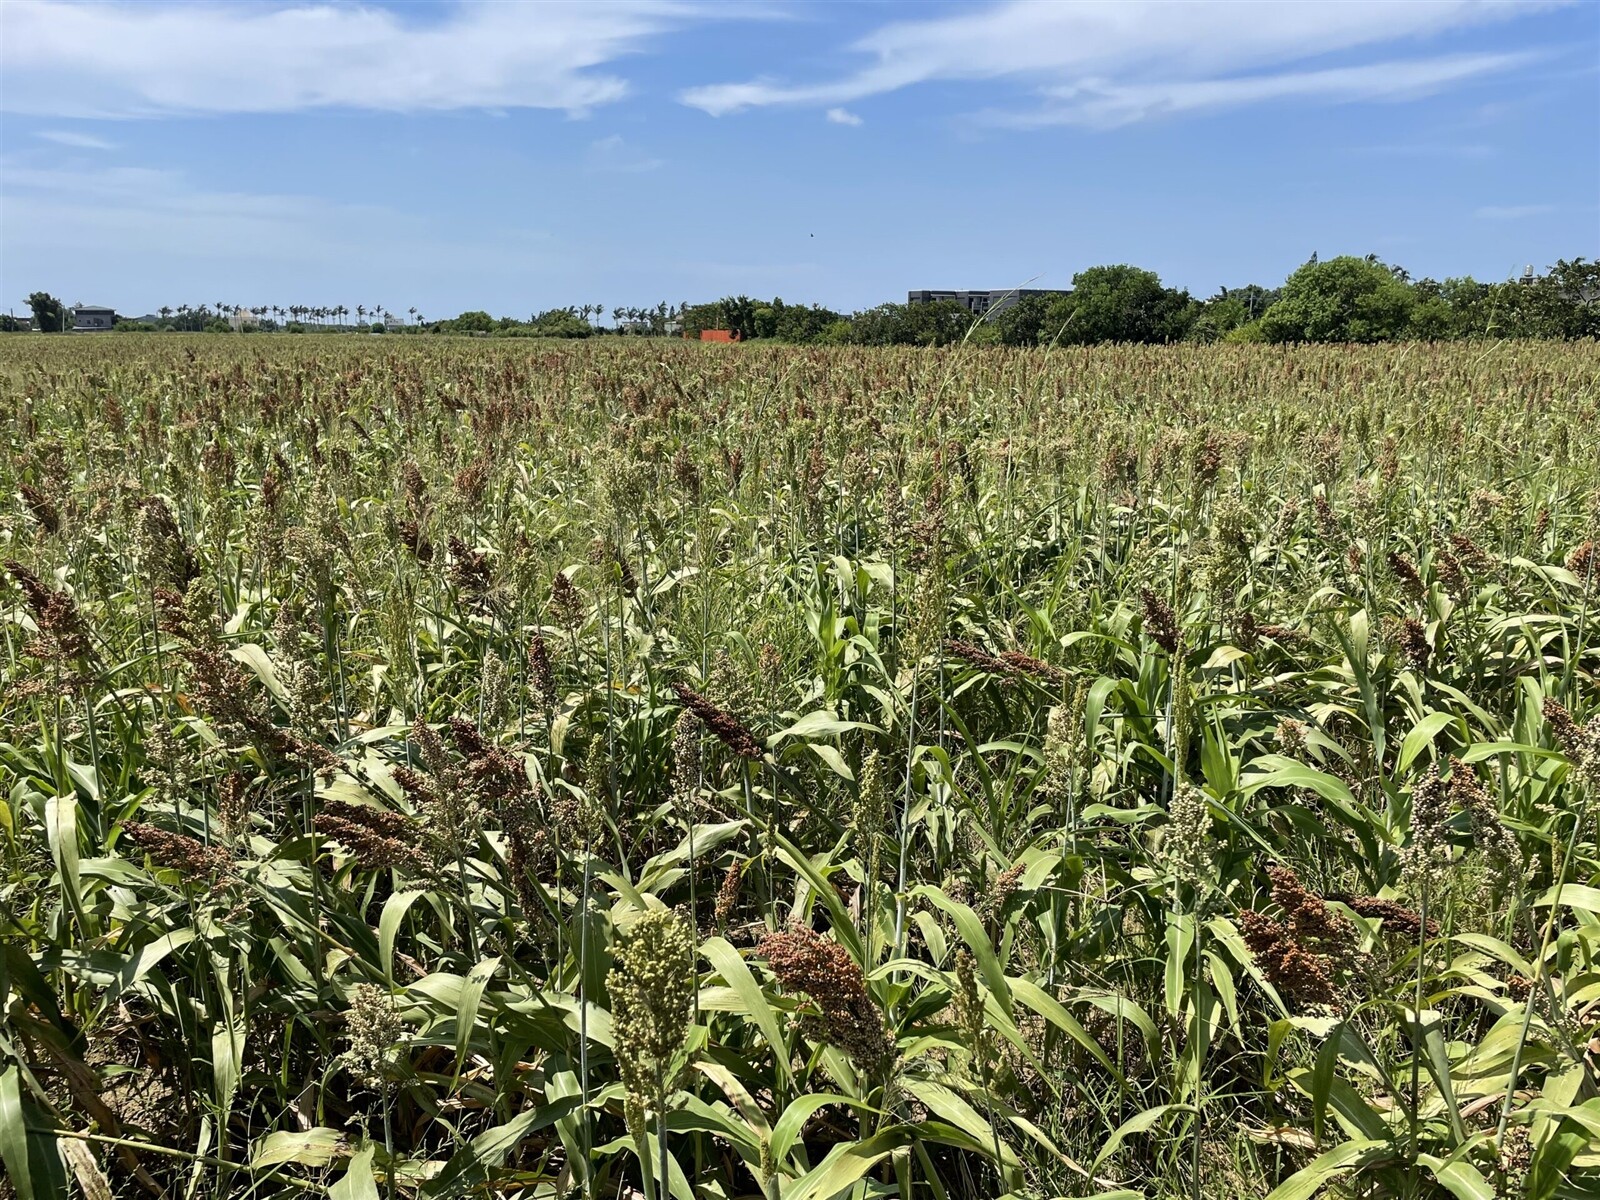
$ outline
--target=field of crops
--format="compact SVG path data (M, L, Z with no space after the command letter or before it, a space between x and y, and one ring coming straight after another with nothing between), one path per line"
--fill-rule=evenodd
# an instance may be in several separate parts
M0 1154L19 1197L261 1197L912 1198L1589 1197L1600 1196L1600 454L1600 351L1593 345L882 350L314 338L7 337L0 346L0 625Z

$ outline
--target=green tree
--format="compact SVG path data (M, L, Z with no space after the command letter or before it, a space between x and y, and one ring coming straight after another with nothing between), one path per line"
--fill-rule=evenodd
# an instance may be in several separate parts
M948 345L962 340L972 327L974 318L965 307L953 301L943 300L929 303L907 304L887 303L857 314L852 321L852 341L868 345L914 345L935 346Z
M38 332L64 332L70 323L71 316L70 312L59 299L43 291L38 291L29 295L28 303L33 313L34 327Z
M1062 310L1069 318L1059 340L1072 344L1110 342L1164 343L1181 340L1200 311L1186 290L1165 288L1156 273L1124 264L1092 267L1075 275L1069 305Z
M474 332L489 333L495 328L496 321L486 312L479 309L462 313L447 324L453 332ZM358 305L358 310L364 312L364 307Z
M1279 300L1262 317L1262 333L1268 342L1375 342L1401 337L1407 332L1416 298L1412 289L1381 261L1343 255L1323 262L1308 262L1288 277Z

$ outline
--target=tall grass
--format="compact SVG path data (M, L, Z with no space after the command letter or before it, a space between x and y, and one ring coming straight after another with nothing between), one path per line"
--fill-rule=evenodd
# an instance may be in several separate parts
M286 339L8 339L0 376L4 740L0 742L0 1154L17 1195L767 1197L1589 1197L1600 1193L1600 856L1594 619L1600 516L1600 357L1593 346L878 351Z

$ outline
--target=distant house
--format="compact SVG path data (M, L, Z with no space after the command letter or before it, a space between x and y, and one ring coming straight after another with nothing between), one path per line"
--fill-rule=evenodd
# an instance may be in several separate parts
M116 323L116 315L114 310L108 307L90 306L78 306L73 309L72 332L110 331Z
M235 332L243 332L259 328L260 322L255 312L240 306L228 318L229 327Z
M999 289L995 290L916 290L908 292L908 304L930 303L940 301L951 301L959 304L975 315L1001 312L1027 297L1066 294L1058 289Z
M708 329L700 331L699 338L700 342L727 343L735 343L741 340L740 334L736 331L731 331L723 329Z

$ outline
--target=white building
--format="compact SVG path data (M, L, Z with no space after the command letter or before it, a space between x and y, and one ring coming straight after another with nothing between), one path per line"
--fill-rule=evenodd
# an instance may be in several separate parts
M72 332L95 331L109 331L115 326L116 315L113 309L107 307L80 305L73 308L73 319Z

